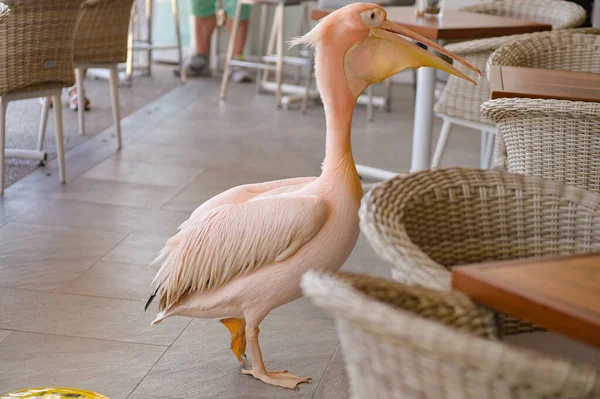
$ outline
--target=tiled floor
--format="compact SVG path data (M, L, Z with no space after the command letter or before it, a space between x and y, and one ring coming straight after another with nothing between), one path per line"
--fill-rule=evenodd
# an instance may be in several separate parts
M268 366L285 369L315 379L295 392L271 387L240 374L240 365L228 349L229 333L215 320L170 319L152 328L153 312L143 313L143 306L155 271L147 267L179 224L204 200L231 186L254 181L318 174L324 151L324 118L320 107L313 107L305 117L297 111L274 110L271 96L254 96L253 87L232 86L229 103L221 104L217 99L218 81L188 83L122 121L126 147L117 154L108 130L68 152L67 160L68 185L59 185L54 162L12 185L0 201L0 393L20 388L44 385L68 385L98 391L114 399L283 398L316 398L337 399L347 397L347 382L332 319L303 299L274 310L262 326L261 342ZM356 110L354 146L358 162L405 172L410 162L412 122L412 89L400 86L395 91L393 113L377 114L374 122L368 123L363 108ZM457 129L451 140L447 159L466 166L478 165L478 135ZM362 237L344 269L389 276L389 269Z
M63 110L65 147L69 149L82 143L94 135L112 127L112 108L108 80L94 78L91 72L86 79L85 86L86 96L90 99L93 112L86 112L85 124L86 128L86 136L81 136L78 130L77 113L69 110L67 94L63 92ZM152 76L134 77L135 84L130 87L122 87L119 94L121 115L126 116L134 112L141 107L154 101L180 84L178 79L172 75L173 66L157 65L152 69ZM7 114L7 148L36 148L40 110L39 99L33 99L9 103ZM31 172L37 165L36 161L8 158L6 165L6 183L9 185ZM56 157L55 149L54 124L52 119L47 127L47 135L44 147L50 160ZM112 143L116 140L113 128L113 134Z

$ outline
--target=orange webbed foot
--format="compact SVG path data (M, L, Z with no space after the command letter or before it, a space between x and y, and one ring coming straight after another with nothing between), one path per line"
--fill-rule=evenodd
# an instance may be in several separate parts
M260 380L268 384L285 388L290 389L298 389L299 384L308 382L312 380L312 378L304 378L295 376L291 374L286 370L282 371L265 371L247 370L243 369L242 373L246 375L251 375L255 378Z
M245 364L246 354L245 355L246 347L245 322L243 319L228 318L220 320L221 323L225 325L231 334L231 339L230 348L236 357L243 365Z

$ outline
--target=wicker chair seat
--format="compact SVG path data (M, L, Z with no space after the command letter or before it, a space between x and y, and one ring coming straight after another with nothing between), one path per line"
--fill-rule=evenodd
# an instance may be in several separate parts
M558 358L549 358L539 353L511 346L495 341L497 327L492 312L478 306L461 293L436 291L420 287L412 287L367 276L343 274L326 275L310 272L303 277L302 288L311 301L334 316L350 382L352 399L414 399L484 399L590 399L600 397L600 372L590 366L577 364Z

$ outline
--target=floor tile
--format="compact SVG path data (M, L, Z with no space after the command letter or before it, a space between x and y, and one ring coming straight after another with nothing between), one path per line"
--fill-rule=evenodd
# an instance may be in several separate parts
M60 386L75 387L101 393L112 399L125 399L147 372L165 351L165 347L42 334L15 332L0 344L0 392L5 393L20 389L44 386Z
M266 366L273 370L286 369L299 376L311 376L314 380L308 384L302 384L297 392L267 385L241 373L239 364L229 349L229 334L221 324L214 320L194 320L145 378L137 389L137 393L171 396L188 399L217 398L223 399L244 397L248 399L255 398L311 398L314 393L322 375L337 346L337 338L333 324L329 321L323 320L297 318L271 314L261 325L260 342Z
M157 235L138 233L131 233L104 257L102 260L106 261L146 265L150 265L156 258L160 251L165 245L170 235Z
M127 399L185 399L183 398L179 398L163 396L158 396L145 394L141 394L136 392L132 393Z
M66 288L62 291L67 293L135 300L147 300L151 291L151 283L160 266L150 268L146 265L131 264L100 261L93 266Z
M66 185L60 187L60 191L49 194L52 198L82 201L104 204L109 204L147 208L159 209L164 203L174 196L180 191L181 187L177 186L160 186L147 184L143 184L86 178L82 177Z
M16 220L29 223L89 228L113 231L136 232L164 235L173 234L177 228L189 215L183 213L160 210L154 210L138 208L64 200L44 200L27 212L17 216Z
M190 321L186 318L174 318L158 326L149 325L156 315L155 311L144 312L144 302L118 299L103 298L79 295L0 288L0 302L3 306L0 328L4 329L90 338L161 345L170 345Z
M184 167L154 164L150 158L146 163L138 162L130 162L121 160L116 156L106 160L83 175L83 177L96 179L109 180L138 184L152 185L174 187L183 187L201 173L203 169Z
M308 298L303 297L273 310L272 313L297 317L305 317L310 318L331 320L333 319L331 315L312 304Z
M38 203L38 199L34 196L29 194L22 194L11 191L10 195L6 193L4 196L0 196L0 226L1 226L9 221L14 220L19 215L25 214L36 207Z
M365 236L361 233L356 245L347 261L342 268L342 271L374 275L385 278L391 278L391 264L379 257L371 247Z
M125 148L118 154L117 159L128 162L152 163L156 165L164 165L191 168L212 168L226 166L232 162L241 158L243 149L232 140L225 140L223 136L211 137L207 134L201 135L186 132L180 133L183 137L191 136L202 141L196 146L187 145L177 140L168 140L170 135L164 135L163 130L169 130L175 134L172 130L164 127L152 133L148 139L134 144ZM153 138L160 141L160 143L153 142Z
M331 361L331 364L340 365L344 365L345 363L344 359L343 354L342 346L340 344L337 349Z
M321 382L313 398L314 399L345 399L350 398L349 391L349 382L346 371L345 366L337 364L330 364L326 370Z
M0 286L26 288L40 290L57 290L65 287L77 278L125 237L125 233L68 228L56 226L43 226L11 222L0 228Z
M0 330L0 343L10 335L11 335L12 331L6 330Z

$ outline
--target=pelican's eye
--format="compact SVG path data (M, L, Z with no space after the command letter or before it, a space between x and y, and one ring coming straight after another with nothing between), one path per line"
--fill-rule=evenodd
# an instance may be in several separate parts
M379 8L375 8L368 10L364 11L360 14L362 22L370 28L373 28L378 26L384 21L386 16L384 11Z

